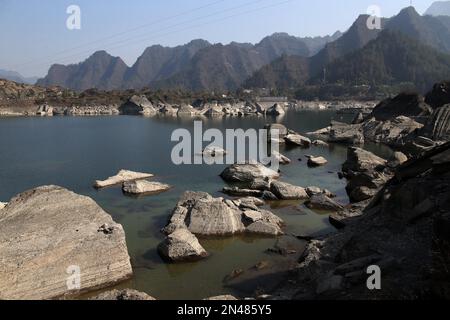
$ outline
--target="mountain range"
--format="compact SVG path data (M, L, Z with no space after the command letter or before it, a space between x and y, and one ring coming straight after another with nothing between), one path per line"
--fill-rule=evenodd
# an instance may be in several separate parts
M211 44L204 40L194 40L185 45L172 48L156 45L147 48L132 67L128 67L120 57L113 57L104 51L96 52L82 63L66 66L57 64L51 67L46 77L38 81L38 85L47 86L58 85L79 91L91 88L106 89L104 90L152 87L162 88L177 87L194 90L208 89L233 90L238 88L246 78L250 77L257 70L284 54L304 56L310 56L319 50L327 43L335 40L342 35L337 31L333 36L309 38L299 38L283 33L277 33L267 37L255 45L247 43Z
M396 16L382 21L382 30L369 30L366 26L367 16L360 16L346 33L335 41L327 45L316 55L310 58L283 56L258 71L243 84L245 88L281 88L286 89L300 86L306 84L331 83L355 85L368 84L386 85L407 82L413 83L418 90L428 90L433 83L449 77L450 73L442 72L448 69L448 65L450 50L450 17L441 16L437 17L419 15L412 6L404 9ZM286 70L291 70L288 74L289 81L286 81Z
M39 80L37 84L44 86L58 85L79 91L94 88L107 90L116 89L139 89L148 87L152 89L181 89L197 91L231 91L241 87L250 88L290 88L306 84L325 82L329 83L364 84L390 84L398 82L411 82L420 90L425 89L434 82L440 81L445 74L440 71L447 70L447 53L450 53L450 16L419 15L413 7L408 7L392 18L381 20L382 30L367 28L368 15L360 15L345 33L336 32L333 36L310 38L301 38L282 33L276 33L255 44L233 42L227 45L210 43L204 40L195 40L181 46L170 48L157 45L147 48L132 67L128 67L120 57L113 57L104 51L97 52L81 63L67 66L53 65L45 78ZM411 54L399 56L398 52L409 53L410 50L419 50L418 55ZM355 65L353 59L370 65ZM418 65L433 66L429 71Z

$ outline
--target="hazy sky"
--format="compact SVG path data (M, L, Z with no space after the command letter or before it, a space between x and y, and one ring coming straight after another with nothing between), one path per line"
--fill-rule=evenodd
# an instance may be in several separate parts
M59 0L0 0L0 69L16 70L26 76L44 76L52 63L66 64L80 62L97 50L104 49L113 55L122 57L130 66L146 47L155 44L173 46L186 43L193 39L202 38L214 43L218 42L227 43L233 41L254 43L275 32L285 32L298 36L313 36L331 34L338 30L346 31L359 14L366 13L369 6L378 5L381 9L382 16L389 17L395 15L404 7L409 6L411 0L220 0ZM81 30L70 30L66 29L67 7L74 4L81 8ZM413 4L419 13L423 13L431 4L433 0L414 0Z

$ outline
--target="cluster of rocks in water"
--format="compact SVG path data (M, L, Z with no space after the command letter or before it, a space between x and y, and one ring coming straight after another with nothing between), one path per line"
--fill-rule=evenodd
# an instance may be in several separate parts
M137 172L126 170L120 170L116 175L109 178L105 180L99 180L95 181L94 186L95 188L100 189L117 185L122 184L122 189L125 194L136 195L146 195L160 193L168 190L172 187L170 185L158 182L146 180L150 178L154 177L154 175L149 173L145 173Z
M450 139L450 94L448 90L449 83L439 83L434 86L433 90L424 97L414 93L403 93L395 97L383 101L374 108L371 113L366 115L358 114L352 124L334 122L328 127L308 134L329 142L361 145L365 142L382 143L408 155L415 155L428 150L445 142Z

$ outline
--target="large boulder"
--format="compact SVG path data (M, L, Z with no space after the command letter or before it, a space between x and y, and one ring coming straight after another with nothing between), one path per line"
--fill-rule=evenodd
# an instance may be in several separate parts
M280 174L269 168L268 168L261 164L236 164L228 167L221 173L221 177L228 182L241 182L248 183L253 181L257 179L261 179L265 180L270 179L278 179Z
M273 181L275 182L272 182L270 190L278 199L283 200L304 200L309 198L309 197L305 189L301 187L278 181Z
M184 228L179 228L169 235L166 238L158 247L158 252L166 259L172 262L176 262L189 261L197 260L208 256L208 254L204 248L200 244L198 240L195 235L188 230Z
M231 200L226 200L222 198L214 198L209 194L201 192L191 192L189 191L184 193L173 212L168 224L163 231L167 234L172 234L176 229L185 228L196 235L207 236L221 236L230 235L248 232L270 235L275 235L282 234L282 220L269 211L253 207L249 210L260 213L259 219L248 219L246 212L249 208Z
M317 167L326 165L328 162L328 160L321 156L317 157L316 157L312 156L314 157L309 157L308 162L308 166L313 167Z
M55 186L44 186L19 194L10 201L7 207L0 211L0 299L51 299L74 295L91 290L107 287L127 279L133 274L127 249L124 230L121 225L114 222L111 217L90 198L76 194L66 189ZM77 271L81 277L77 283Z
M343 206L334 200L330 198L324 194L315 194L304 204L309 208L314 210L333 211L338 211L343 210Z
M329 130L328 137L328 142L341 143L346 144L357 145L364 144L365 139L362 130L362 124L349 125L344 123L333 121Z
M357 172L372 171L378 168L384 168L387 164L386 160L381 158L370 152L361 148L355 147L349 147L348 149L346 162L343 165L343 172L352 171Z
M428 116L431 114L432 110L430 106L425 103L423 97L422 97L415 93L402 93L393 98L389 98L379 103L373 110L369 118L374 118L379 121L384 121L391 120L399 116L413 117Z
M435 84L432 90L426 95L425 102L435 109L436 109L450 103L450 82L446 81L448 82L443 82Z
M441 107L435 110L428 120L425 126L421 131L421 135L429 138L436 141L450 141L450 104Z

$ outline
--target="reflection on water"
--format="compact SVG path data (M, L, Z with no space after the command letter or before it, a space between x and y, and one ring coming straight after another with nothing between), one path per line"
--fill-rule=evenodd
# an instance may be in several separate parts
M171 163L170 156L174 144L169 141L173 130L182 127L192 131L194 121L190 118L177 118L161 117L149 118L120 116L113 117L78 118L74 117L48 118L0 118L0 200L6 201L19 192L41 185L56 184L91 197L124 226L135 275L132 280L120 286L125 287L131 286L162 299L194 299L231 292L222 285L223 278L234 270L250 268L260 261L272 259L265 251L274 245L276 239L243 236L220 239L201 239L202 244L212 255L204 261L177 265L165 264L157 254L156 247L163 238L159 231L166 223L170 213L182 192L186 190L205 191L217 196L224 196L220 192L225 183L218 177L225 165L188 165L176 166ZM317 186L328 189L338 195L338 201L348 203L344 188L346 182L338 179L337 174L346 157L346 146L334 145L329 148L316 147L306 150L281 146L280 151L292 160L292 164L282 167L282 180L302 186ZM213 128L224 130L228 128L263 128L266 123L280 121L290 128L303 133L327 126L331 120L348 121L353 117L338 115L331 111L290 112L282 119L256 117L202 119L204 129ZM132 198L124 196L119 187L97 191L91 186L94 180L109 177L121 169L126 169L153 173L158 181L175 186L170 191L150 197ZM326 215L315 213L296 201L269 204L270 208L286 222L288 233L306 235L332 231ZM327 166L312 169L307 166L305 154L322 155L330 161Z

